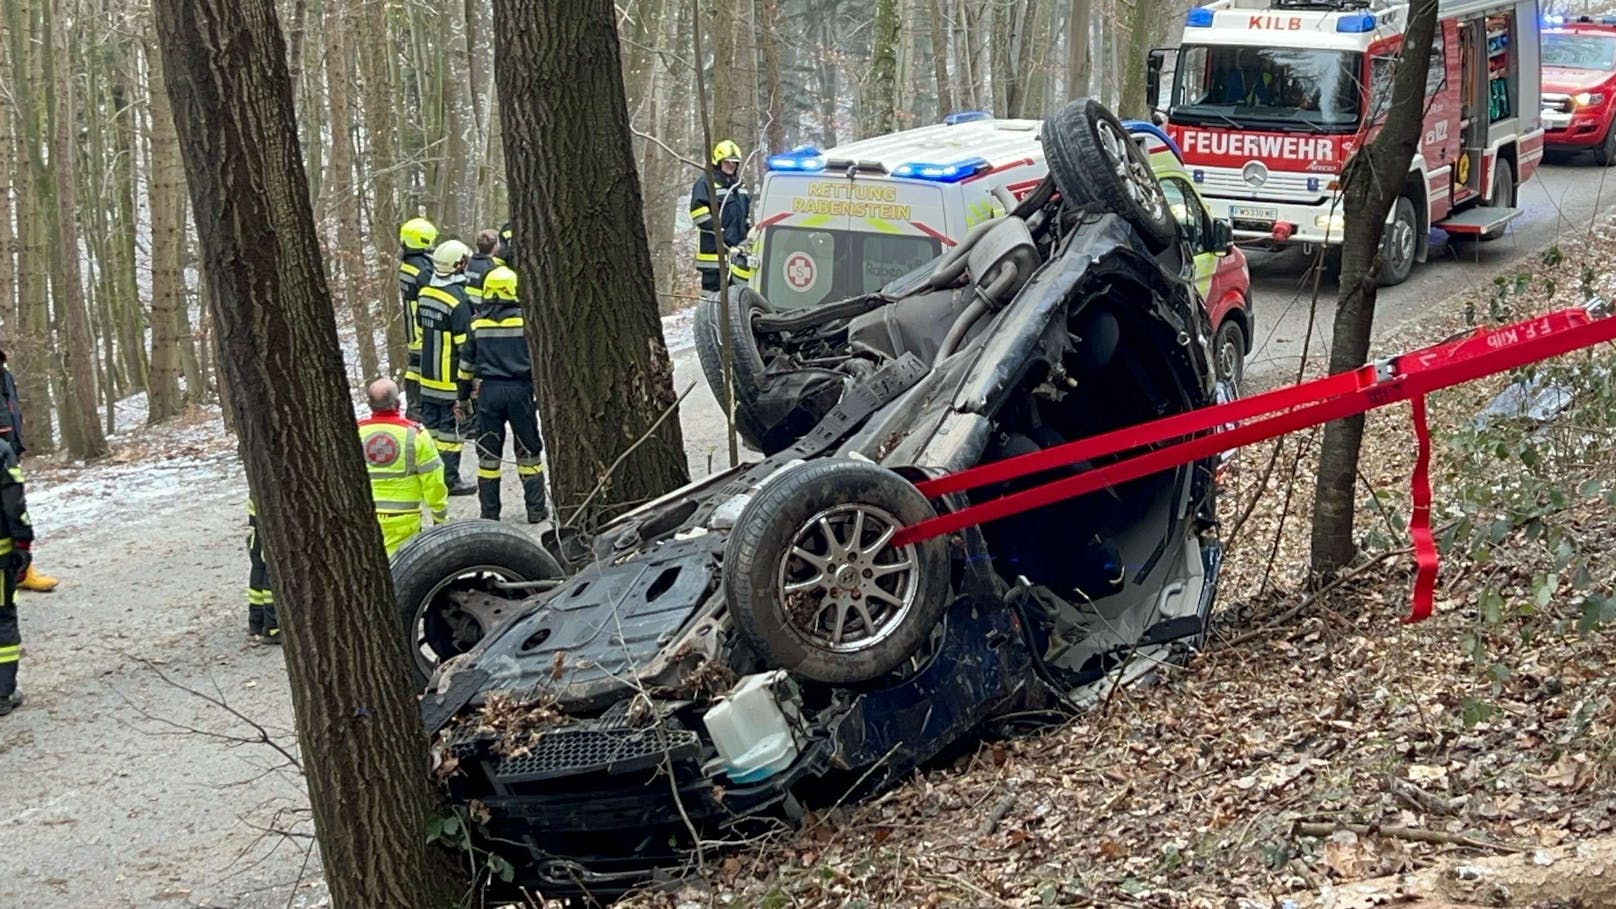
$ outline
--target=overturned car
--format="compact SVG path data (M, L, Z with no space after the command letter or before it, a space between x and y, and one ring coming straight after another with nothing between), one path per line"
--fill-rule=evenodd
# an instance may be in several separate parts
M515 883L549 894L620 894L661 869L681 868L697 845L799 818L807 806L875 791L973 735L1082 707L1101 686L1192 651L1203 637L1219 570L1213 461L1202 461L918 544L893 545L899 529L1020 487L1013 483L928 501L916 482L1206 405L1223 393L1214 378L1208 318L1191 285L1183 247L1150 166L1113 116L1094 101L1076 101L1044 127L1052 176L1005 217L989 222L940 259L873 294L785 313L743 287L730 295L737 372L736 407L764 458L697 482L621 518L590 537L549 537L555 556L522 532L490 521L446 525L418 536L394 557L395 582L419 671L433 673L422 706L452 799L476 807L486 846L516 868Z

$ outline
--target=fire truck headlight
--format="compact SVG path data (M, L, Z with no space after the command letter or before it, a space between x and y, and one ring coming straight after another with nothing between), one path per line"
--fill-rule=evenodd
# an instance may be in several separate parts
M1581 92L1571 96L1571 100L1574 107L1581 108L1592 107L1597 106L1603 103L1605 99L1605 94L1598 92Z
M1344 230L1344 217L1341 213L1315 216L1314 223L1316 228L1325 231L1331 236L1340 238Z

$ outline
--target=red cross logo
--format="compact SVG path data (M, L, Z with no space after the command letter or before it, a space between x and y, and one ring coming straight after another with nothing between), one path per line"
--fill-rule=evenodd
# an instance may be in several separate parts
M364 451L367 462L371 465L379 467L388 466L397 460L399 452L399 447L397 442L390 434L379 432L371 435L365 440Z

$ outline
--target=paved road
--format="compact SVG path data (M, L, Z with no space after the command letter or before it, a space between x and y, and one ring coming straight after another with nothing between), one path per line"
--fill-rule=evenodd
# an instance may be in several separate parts
M1380 291L1374 333L1378 337L1431 306L1467 289L1486 289L1500 268L1552 245L1557 239L1586 231L1596 215L1616 208L1616 170L1596 167L1582 157L1546 165L1518 192L1518 203L1526 210L1503 238L1482 245L1462 240L1449 244L1443 231L1433 231L1430 261L1418 266L1405 284ZM1279 253L1250 253L1255 310L1258 318L1256 345L1247 363L1247 375L1255 379L1275 379L1295 372L1302 354L1312 296L1310 261L1298 248ZM1321 362L1326 352L1338 285L1329 279L1320 283L1320 300L1308 356Z

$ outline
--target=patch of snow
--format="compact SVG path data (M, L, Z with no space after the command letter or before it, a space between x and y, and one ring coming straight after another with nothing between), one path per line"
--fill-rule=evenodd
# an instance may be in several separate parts
M672 314L662 317L662 329L666 346L670 354L673 354L694 348L693 331L696 307L689 307Z

